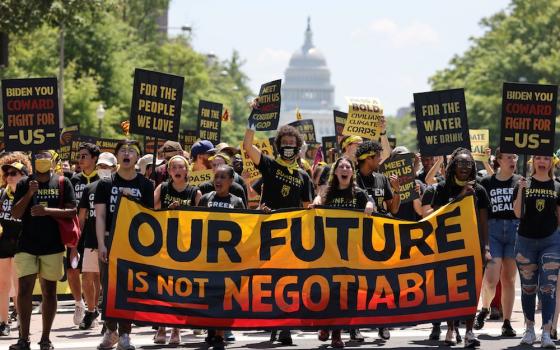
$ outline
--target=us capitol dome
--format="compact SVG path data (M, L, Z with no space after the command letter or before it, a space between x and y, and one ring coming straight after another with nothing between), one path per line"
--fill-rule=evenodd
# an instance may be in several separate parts
M334 87L330 82L330 71L327 66L326 60L322 53L315 47L312 40L313 36L310 23L310 19L308 16L303 47L294 52L291 58L282 83L282 106L280 126L296 120L296 111L298 107L303 119L313 119L315 126L317 141L321 143L321 136L335 136L333 118L334 98Z

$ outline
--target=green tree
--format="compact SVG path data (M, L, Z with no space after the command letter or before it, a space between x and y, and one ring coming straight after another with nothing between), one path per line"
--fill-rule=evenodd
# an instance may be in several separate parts
M560 79L560 34L560 1L533 0L533 1L513 0L508 8L488 18L483 19L480 24L486 31L481 37L472 39L472 46L464 53L453 58L448 67L435 73L430 79L433 90L464 87L465 89L470 128L486 128L490 129L491 145L495 147L499 143L502 83L506 81L514 82L525 81L532 83L558 83Z

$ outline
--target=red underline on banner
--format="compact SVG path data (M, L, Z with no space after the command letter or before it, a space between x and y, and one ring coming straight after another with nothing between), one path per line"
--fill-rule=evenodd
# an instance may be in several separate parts
M195 326L247 328L264 327L283 327L302 326L306 327L321 326L354 325L363 325L404 324L424 321L425 322L439 319L448 320L461 318L476 314L476 307L463 307L448 310L436 311L415 314L403 315L361 317L344 317L321 319L297 318L279 318L265 319L257 318L253 319L245 318L220 318L185 316L143 311L131 311L119 309L107 311L107 316L110 317L141 321L150 321L165 320L165 323L181 325L186 321L187 325ZM168 306L173 303L158 302L151 300L141 300L142 304L153 305L159 304L164 306Z
M204 310L208 310L209 306L208 305L200 304L186 303L168 302L153 300L152 299L148 300L136 298L127 298L127 302L130 303L149 305L156 306L174 307L187 309Z

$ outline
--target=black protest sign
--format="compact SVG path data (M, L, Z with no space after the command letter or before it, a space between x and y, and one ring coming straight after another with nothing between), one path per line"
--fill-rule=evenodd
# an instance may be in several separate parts
M417 125L417 130L418 144L420 151L423 156L435 156L451 154L457 147L463 147L470 150L470 141L464 92L463 88L420 93L414 93L415 112Z
M180 137L179 141L185 151L190 152L192 146L197 140L198 139L197 130L183 130L180 135Z
M71 160L72 146L72 141L79 136L79 124L72 124L62 129L60 133L60 148L59 155L62 160Z
M4 125L4 140L7 151L34 151L50 149L58 150L60 146L59 133L60 135L57 78L31 78L29 79L12 79L2 80L3 119Z
M307 120L298 120L293 122L289 124L298 130L302 136L304 141L308 144L317 143L316 138L314 125L313 120L309 119L305 119Z
M336 157L336 153L338 148L337 136L324 136L326 137L322 137L322 147L325 157L327 163L331 163L334 162L334 158ZM330 151L333 150L332 152Z
M558 86L554 85L521 84L516 83L503 83L502 113L500 151L507 153L534 155L545 155L550 156L554 153L555 131L555 120L557 108L557 96Z
M337 142L340 143L340 142L344 136L343 133L344 128L348 116L347 113L335 110L333 110L334 122L335 130L335 134L337 138Z
M251 111L249 118L249 125L254 125L256 131L260 131L277 130L280 116L281 98L281 80L275 80L261 86L258 98L259 106Z
M221 126L222 118L221 120L223 104L202 100L200 99L198 109L198 120L197 125L198 137L202 140L208 140L215 144L220 143L221 135Z
M97 145L100 149L101 152L107 152L114 153L117 145L121 140L114 139L102 138L90 136L81 135L79 138L81 143L82 142L86 142L91 143Z
M154 150L155 138L151 137L146 137L144 148L144 153L147 154L153 154L155 150L159 150L164 144L167 140L163 139L157 139L157 145Z
M136 69L135 72L132 99L130 121L130 132L136 134L174 140L178 139L180 127L180 120L183 92L184 78L178 76L157 72L140 69Z
M399 190L401 201L401 203L407 203L419 197L416 187L414 167L415 155L411 153L407 153L403 154L397 154L392 156L383 162L380 166L380 172L386 176L397 175L399 180Z

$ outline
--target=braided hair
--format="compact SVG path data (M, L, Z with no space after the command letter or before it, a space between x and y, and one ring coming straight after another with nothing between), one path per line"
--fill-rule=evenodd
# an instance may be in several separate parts
M455 149L452 154L445 173L445 188L450 189L452 185L456 185L455 178L455 173L457 166L457 159L459 155L467 155L471 164L471 172L467 180L468 181L476 180L476 164L472 156L471 151L465 148L460 147Z
M352 169L350 183L350 185L347 189L343 190L343 195L346 200L351 200L355 197L357 185L355 179L355 167L353 163L349 158L345 156L340 156L331 167L324 199L324 204L327 205L334 199L334 194L339 188L339 182L338 177L334 174L337 168L341 161L345 160L349 163Z

